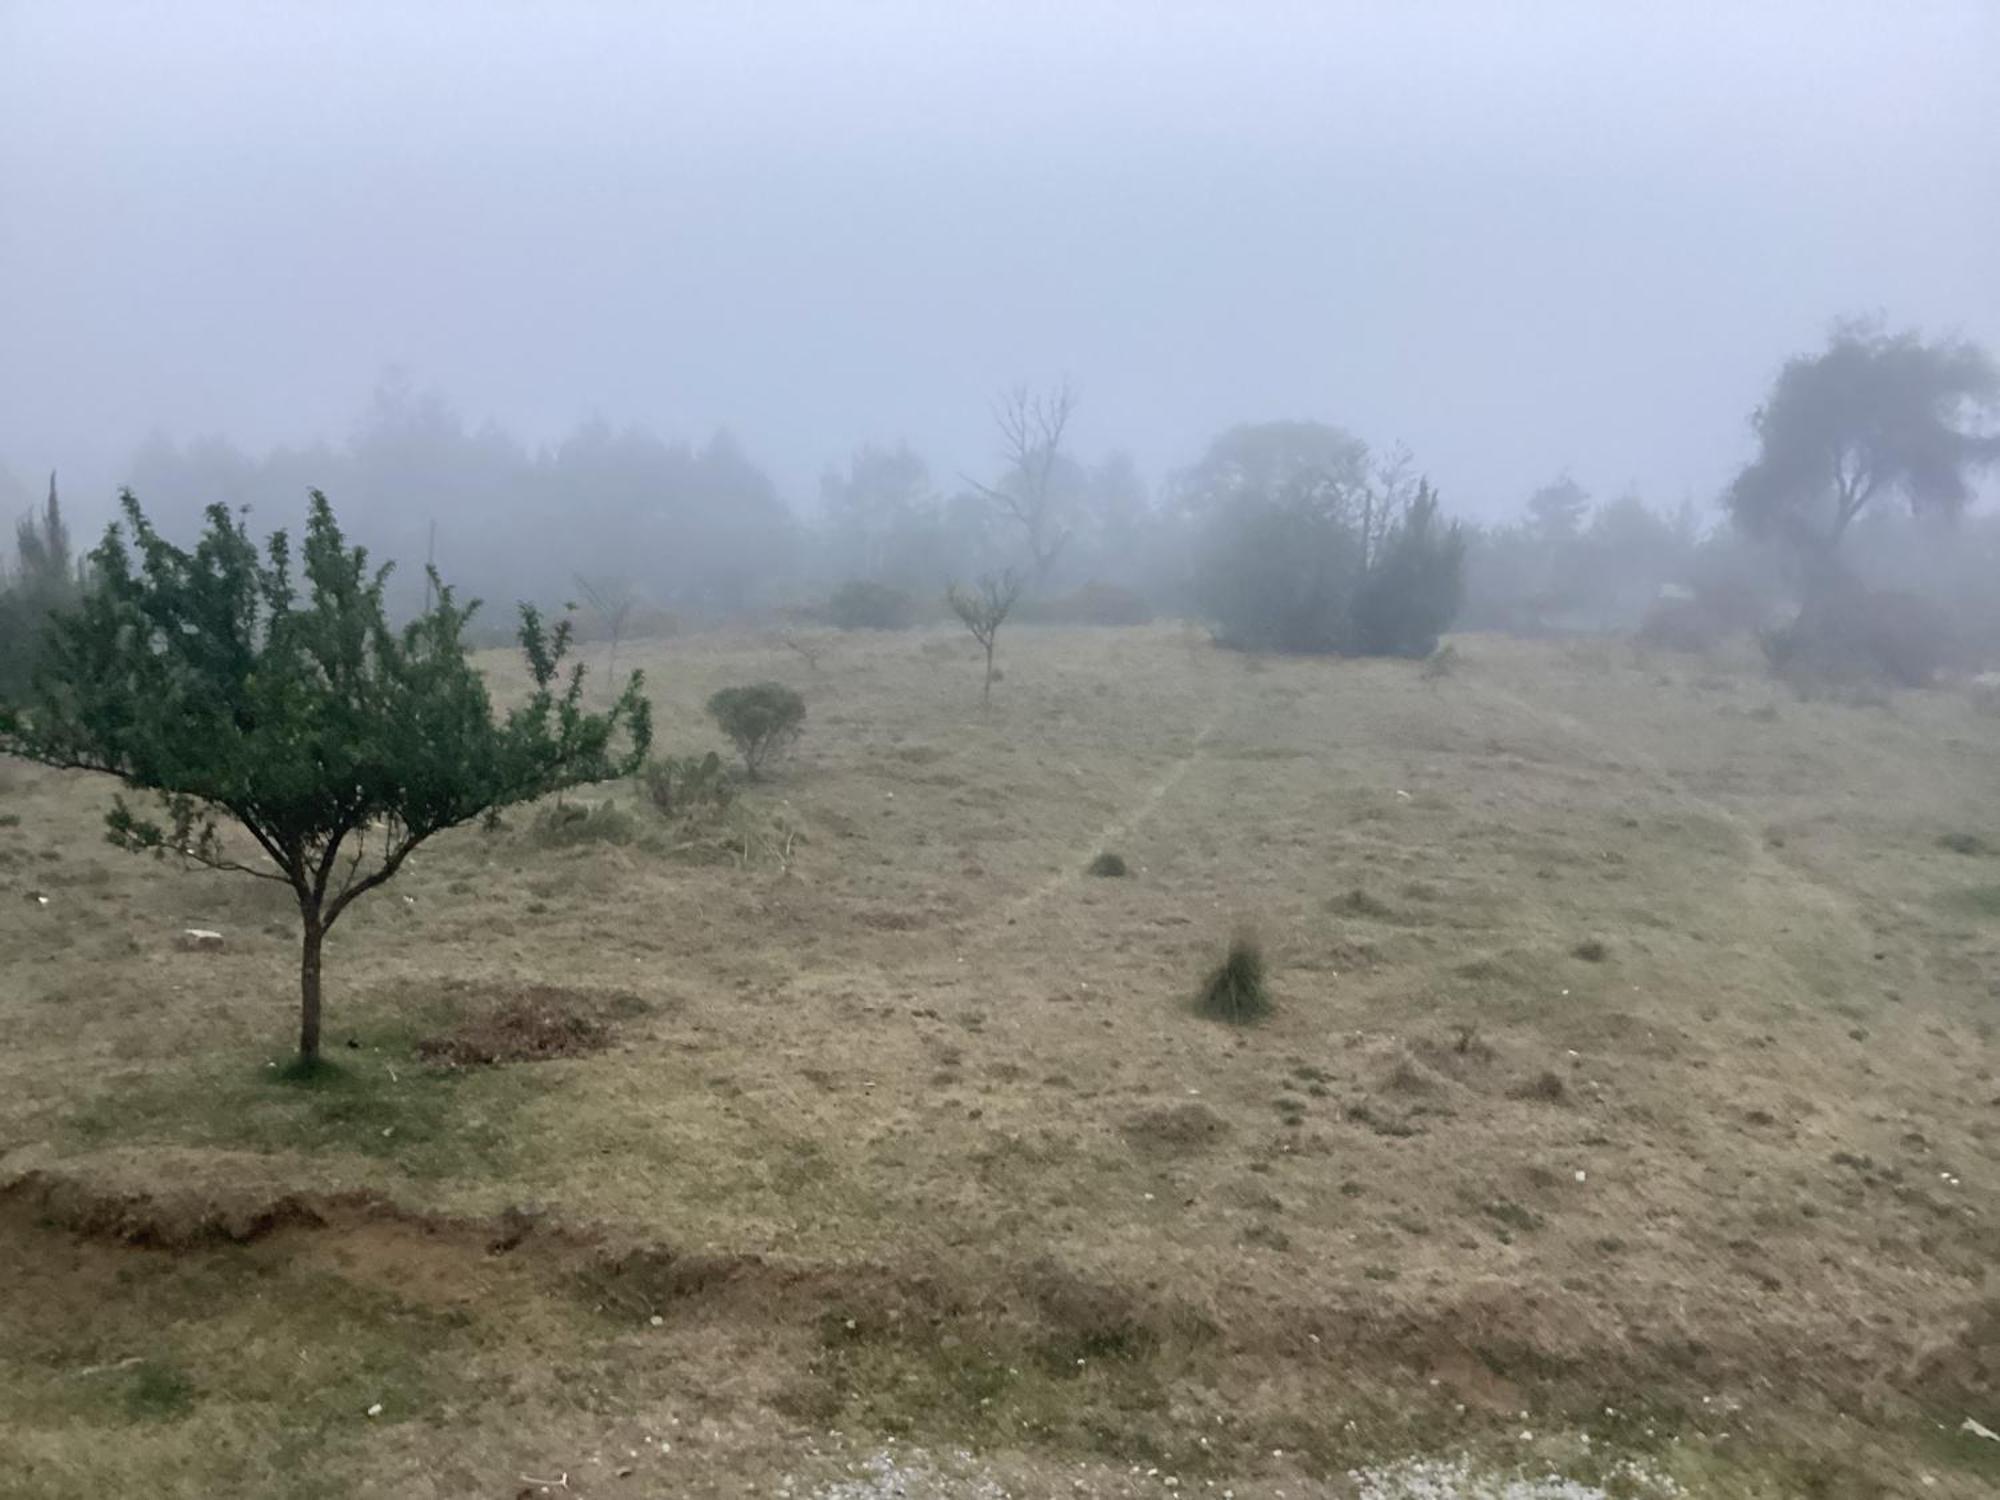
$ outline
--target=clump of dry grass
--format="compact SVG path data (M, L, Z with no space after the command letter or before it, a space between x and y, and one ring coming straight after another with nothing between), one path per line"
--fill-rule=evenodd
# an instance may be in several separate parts
M1271 1000L1265 982L1265 964L1260 946L1252 934L1240 933L1231 941L1222 961L1204 983L1197 1000L1197 1009L1204 1015L1233 1024L1247 1024L1263 1018L1271 1010Z

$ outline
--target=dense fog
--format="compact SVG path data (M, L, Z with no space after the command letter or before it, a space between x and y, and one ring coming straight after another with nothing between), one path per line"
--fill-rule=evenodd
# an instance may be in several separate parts
M0 376L0 513L25 514L58 470L72 530L87 543L130 485L171 535L188 536L212 502L296 528L309 487L325 489L352 535L402 562L399 599L414 598L423 558L490 599L613 597L684 620L811 605L847 579L891 584L933 607L949 579L1015 565L1045 594L1113 584L1168 612L1201 605L1195 550L1231 445L1283 466L1330 453L1343 504L1424 481L1469 529L1463 625L1557 630L1635 624L1662 589L1777 567L1755 557L1716 558L1725 490L1756 449L1751 420L1782 366L1852 316L1942 339L2000 342L2000 89L2000 13L1970 2L1917 7L1778 4L1611 14L1588 5L1348 7L503 7L343 7L337 18L257 6L10 6L0 13L0 308L12 355ZM1005 429L1011 402L1064 400L1039 537L1005 501L1024 473ZM1921 536L1881 505L1864 520L1885 539L1851 550L1894 582L1987 553Z

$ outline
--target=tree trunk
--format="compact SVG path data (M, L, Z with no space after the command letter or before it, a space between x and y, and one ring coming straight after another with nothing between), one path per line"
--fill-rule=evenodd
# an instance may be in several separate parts
M321 958L325 929L317 912L307 912L304 917L301 969L301 1016L299 1050L299 1061L302 1068L310 1069L318 1063L320 1054L321 991Z
M982 707L990 706L990 691L993 678L993 671L994 645L989 642L985 648L985 675L982 692Z

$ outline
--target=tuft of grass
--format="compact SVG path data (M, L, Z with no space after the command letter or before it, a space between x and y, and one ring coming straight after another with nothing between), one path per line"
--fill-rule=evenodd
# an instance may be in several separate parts
M1197 999L1197 1009L1204 1015L1233 1024L1248 1024L1263 1018L1271 1010L1271 1000L1265 984L1265 966L1260 946L1250 934L1240 934L1231 941L1222 961L1205 982Z
M1940 836L1937 842L1939 846L1951 852L1967 856L1984 856L1995 852L1994 848L1978 835L1962 831L1953 831Z
M1110 851L1099 852L1087 868L1087 873L1093 876L1110 878L1123 877L1129 874L1127 863L1120 854Z
M1593 938L1579 943L1571 950L1572 956L1585 962L1596 963L1603 963L1608 958L1608 947L1603 941Z
M1335 910L1349 914L1384 921L1395 915L1389 905L1362 887L1356 886L1335 902Z

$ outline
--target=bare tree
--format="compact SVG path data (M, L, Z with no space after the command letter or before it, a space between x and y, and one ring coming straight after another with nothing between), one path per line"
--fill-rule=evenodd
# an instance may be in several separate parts
M1023 580L1010 569L996 577L990 574L981 575L972 591L962 590L954 583L948 586L946 597L948 603L984 650L985 674L982 691L982 706L989 704L991 685L995 677L994 655L998 632L1022 592Z
M609 647L606 675L607 684L615 680L617 655L626 626L638 601L629 581L618 578L590 578L575 573L572 579L608 633Z
M1051 392L1038 392L1025 385L1017 386L995 404L993 415L1000 437L1004 474L997 487L965 476L966 482L1000 512L1020 525L1025 533L1037 585L1044 580L1073 534L1060 513L1058 489L1063 442L1077 400L1066 380Z
M831 646L831 641L826 635L793 630L784 630L778 636L779 643L799 656L813 672L817 672L821 660Z

